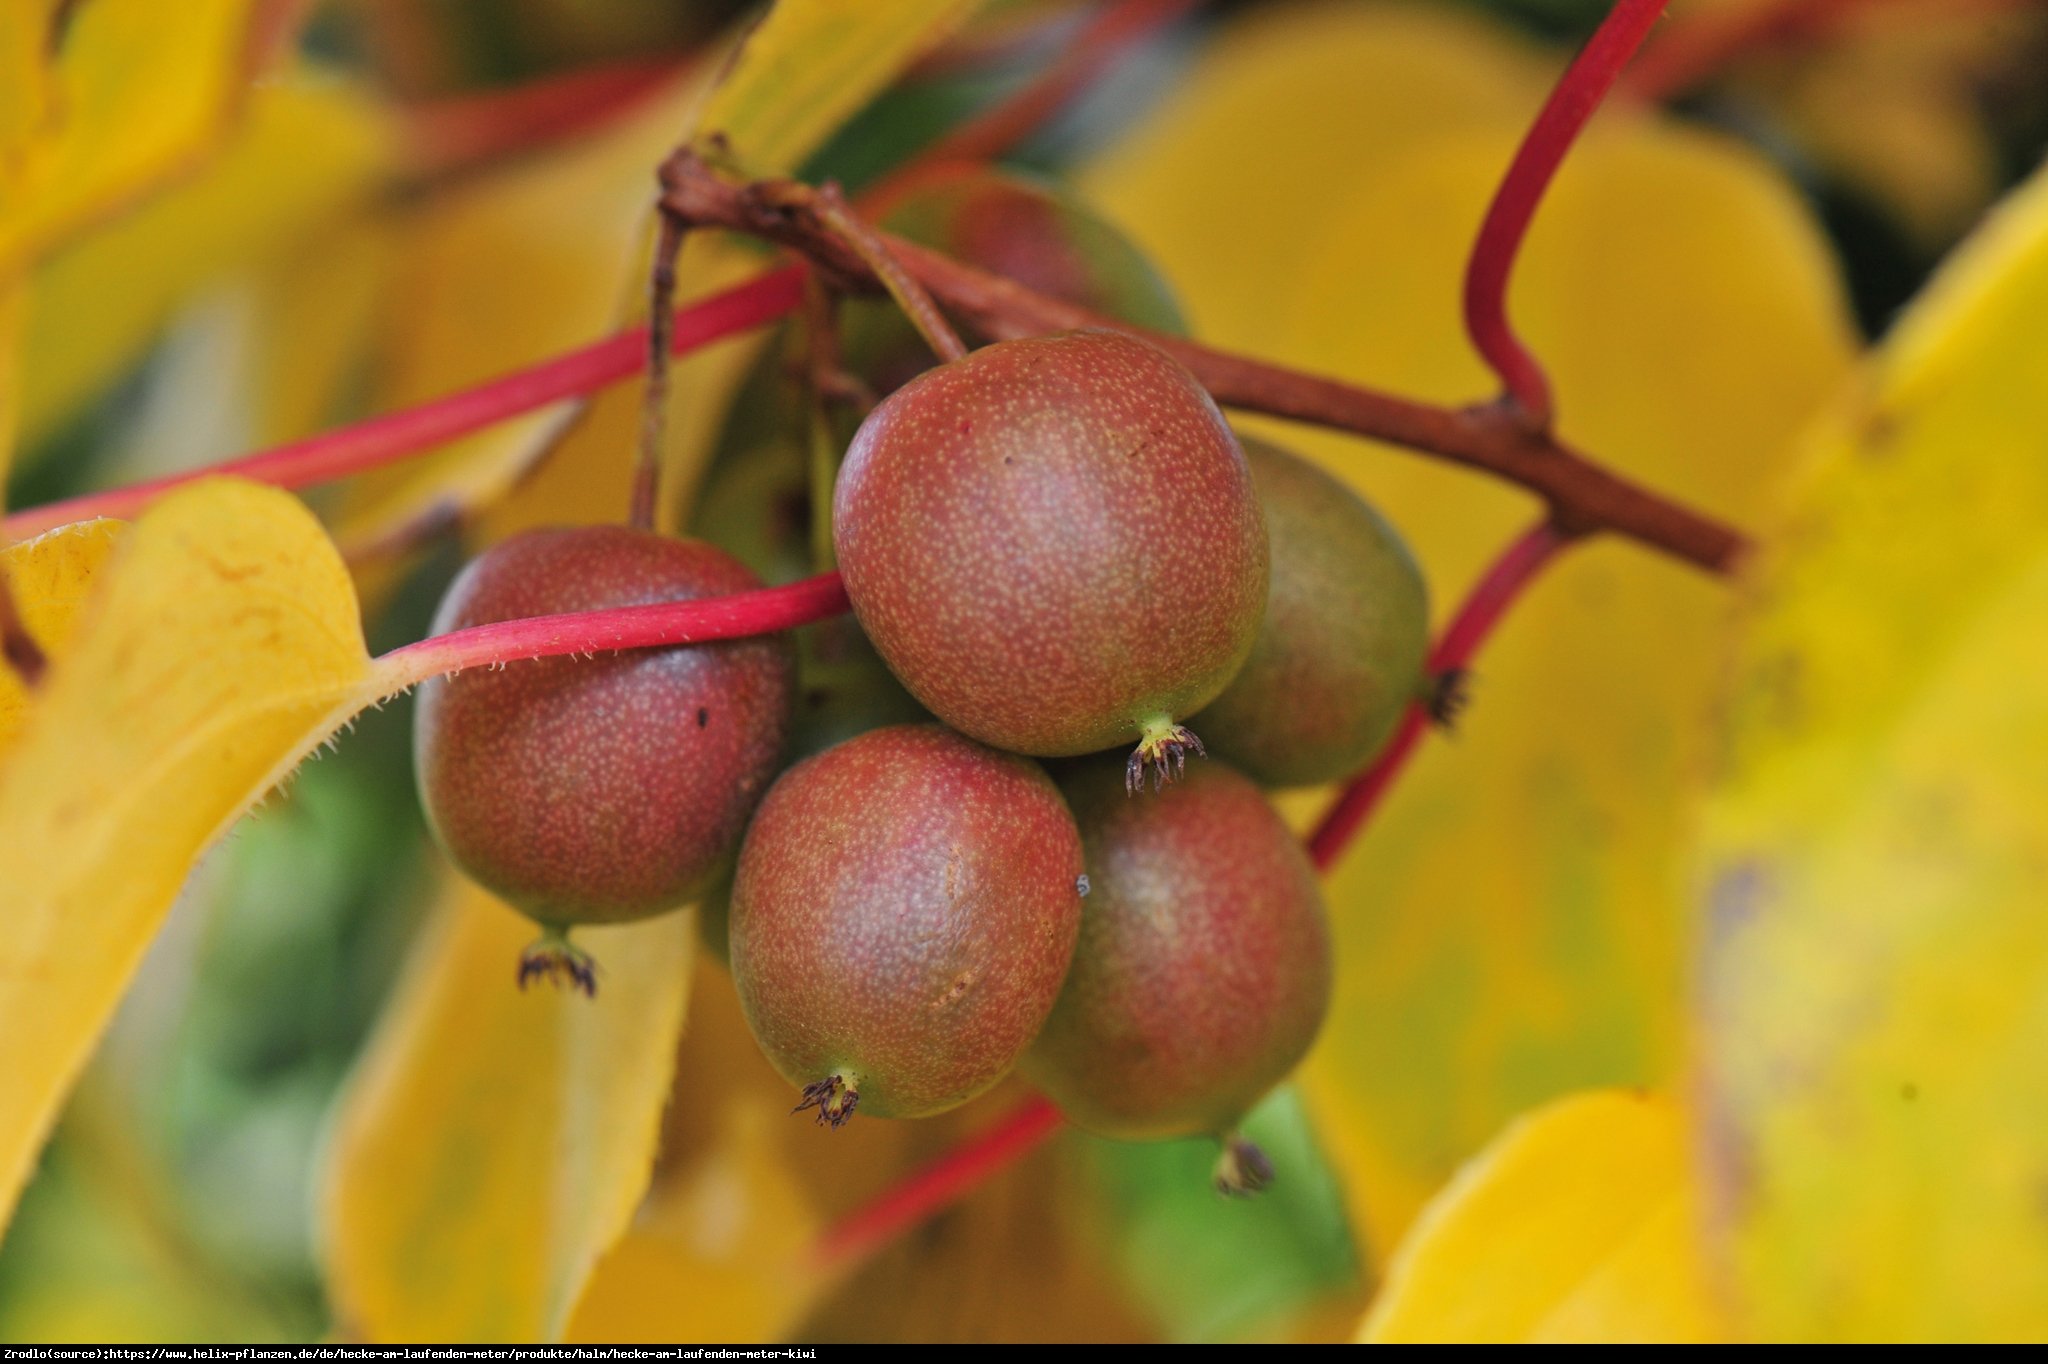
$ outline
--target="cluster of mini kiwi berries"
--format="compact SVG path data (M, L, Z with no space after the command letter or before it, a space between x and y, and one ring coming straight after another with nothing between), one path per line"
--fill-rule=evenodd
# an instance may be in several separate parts
M1427 605L1421 575L1395 531L1343 485L1293 454L1236 436L1198 382L1164 351L1122 332L1087 331L989 344L934 369L899 313L865 301L846 310L845 366L887 395L858 424L832 487L831 542L855 615L786 635L527 663L435 680L421 690L415 741L429 822L456 863L543 927L517 972L596 992L596 964L567 940L571 926L635 920L696 903L762 1049L821 1122L932 1115L967 1102L1017 1067L1081 1127L1119 1139L1218 1138L1218 1187L1249 1192L1272 1174L1237 1125L1306 1053L1326 1013L1331 985L1330 937L1313 868L1261 789L1335 780L1368 761L1423 686ZM700 500L695 539L609 526L529 531L483 553L448 589L436 632L522 617L731 594L812 571L805 436L774 388L788 372L765 364L751 384ZM1138 253L1062 193L983 169L937 178L898 208L887 226L1035 288L1160 331L1180 330L1178 310Z

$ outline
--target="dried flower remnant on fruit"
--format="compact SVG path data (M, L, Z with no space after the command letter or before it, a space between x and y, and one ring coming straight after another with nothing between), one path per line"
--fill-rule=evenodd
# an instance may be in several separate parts
M853 1078L842 1074L836 1074L825 1079L811 1083L803 1089L800 1101L791 1111L794 1115L814 1108L816 1124L835 1130L851 1119L859 1102L859 1093Z
M1229 1197L1245 1197L1257 1194L1270 1186L1275 1177L1274 1167L1261 1148L1238 1134L1232 1133L1222 1138L1222 1149L1214 1168L1213 1183L1219 1193Z
M519 958L516 980L523 992L531 981L543 980L551 986L566 986L593 999L597 991L597 965L593 957L570 943L566 927L549 925L545 929L543 935L526 949Z

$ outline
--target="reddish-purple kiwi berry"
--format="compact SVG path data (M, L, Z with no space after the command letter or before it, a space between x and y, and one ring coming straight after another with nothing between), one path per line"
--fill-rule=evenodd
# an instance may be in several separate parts
M1158 348L1125 334L1087 331L994 344L920 376L879 405L856 434L837 481L833 519L838 562L859 621L888 666L923 705L952 727L998 747L1036 756L1070 756L1138 742L1127 769L1134 787L1151 764L1156 783L1178 769L1197 740L1178 723L1220 694L1250 650L1265 606L1268 576L1267 533L1248 466L1228 425L1194 377Z
M1095 762L1072 771L1062 783L1083 836L1090 887L1074 958L1063 992L1021 1068L1078 1126L1112 1138L1142 1140L1214 1134L1225 1146L1216 1181L1225 1192L1249 1192L1271 1176L1263 1156L1236 1133L1239 1122L1303 1057L1323 1023L1332 989L1329 931L1314 871L1300 845L1249 778L1213 760L1150 800L1128 801L1114 770Z
M1406 708L1423 691L1429 627L1427 591L1419 568L1398 531L1343 483L1302 458L1259 441L1241 441L1257 483L1272 545L1271 583L1266 612L1251 654L1230 685L1199 717L1210 749L1269 786L1310 785L1342 778L1363 766L1383 744Z
M1187 328L1178 305L1159 273L1132 243L1061 184L974 163L950 163L926 171L880 223L885 230L1042 293L1146 329L1178 336ZM896 305L887 300L849 300L843 313L846 364L882 393L891 392L934 363L931 351Z
M1061 987L1079 929L1082 859L1080 837L1055 785L1033 762L985 747L934 724L872 730L788 769L763 800L743 843L730 901L730 965L744 1011L765 1054L825 1122L837 1127L856 1110L888 1117L928 1116L961 1104L998 1082L1036 1035Z
M631 651L593 658L550 658L468 671L421 686L414 747L424 808L442 847L473 878L545 927L545 936L521 959L519 979L562 977L594 993L590 960L566 943L569 926L634 920L678 908L709 887L729 861L751 811L777 770L789 731L794 682L790 645L779 636ZM615 526L531 530L497 545L474 560L452 584L435 618L435 633L520 618L724 595L759 587L752 572L715 546Z

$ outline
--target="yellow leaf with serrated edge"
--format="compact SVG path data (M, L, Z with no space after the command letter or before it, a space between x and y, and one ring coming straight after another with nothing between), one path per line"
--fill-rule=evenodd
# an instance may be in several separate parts
M577 941L600 965L598 994L515 986L515 965L538 929L478 888L450 877L447 893L341 1102L330 1138L322 1196L322 1251L340 1330L347 1338L370 1341L530 1341L559 1339L595 1262L625 1229L651 1175L687 995L696 933L692 914L669 914L635 924L581 928Z
M33 277L23 373L23 438L30 445L134 364L177 305L205 284L233 271L255 268L309 236L314 228L371 196L395 149L389 125L367 93L310 69L268 81L252 94L245 119L204 172L154 198L149 204L55 254ZM324 273L324 261L304 276L316 289Z
M1361 1343L1696 1343L1723 1340L1730 1335L1702 1254L1696 1177L1689 1164L1684 1116L1674 1103L1643 1094L1608 1091L1572 1096L1527 1115L1472 1160L1426 1209L1395 1256L1378 1299L1360 1331Z
M2048 1331L2048 1248L2040 1221L2048 1174L2048 916L2048 708L2048 393L2039 380L2048 359L2048 175L2037 174L1962 248L1902 319L1851 398L1814 431L1806 474L1771 558L1761 565L1728 708L1728 741L1706 819L1703 1035L1714 1206L1751 1327L1769 1339L2033 1339Z
M123 523L104 519L58 527L34 539L0 548L0 572L20 611L24 628L49 659L66 655L82 609L123 527ZM0 761L26 717L32 699L13 669L0 665Z
M946 37L971 15L980 0L903 0L879 5L867 0L779 0L744 39L724 74L692 117L695 134L724 136L738 161L753 174L789 172L920 54Z
M0 223L0 280L18 272L68 236L124 207L171 176L192 168L223 133L241 95L250 62L255 0L190 0L176 5L154 0L93 0L79 5L12 5L21 12L4 41L11 66L25 42L47 63L0 122Z
M288 494L232 480L211 478L167 497L126 531L0 764L0 923L0 1030L18 1043L0 1078L0 1214L11 1209L55 1114L195 858L363 703L369 668L348 573L312 515Z
M1574 1089L1672 1078L1683 1032L1685 782L1697 769L1728 604L1725 586L1634 545L1602 540L1572 549L1531 591L1478 661L1473 704L1451 739L1430 741L1326 887L1336 935L1336 1004L1303 1081L1349 1187L1356 1222L1384 1249L1455 1167L1517 1112ZM1204 339L1386 389L1459 404L1496 388L1460 331L1462 263L1492 190L1546 87L1528 53L1471 19L1349 3L1269 12L1230 32L1155 119L1090 170L1088 189L1166 268ZM1565 437L1627 473L1740 524L1765 505L1786 444L1846 371L1852 343L1824 244L1789 187L1735 144L1611 109L1574 151L1539 216L1515 277L1511 312L1555 381ZM1336 471L1379 504L1418 550L1440 620L1509 538L1541 513L1531 497L1472 473L1337 434L1246 422ZM1253 193L1217 184L1215 165L1251 168Z

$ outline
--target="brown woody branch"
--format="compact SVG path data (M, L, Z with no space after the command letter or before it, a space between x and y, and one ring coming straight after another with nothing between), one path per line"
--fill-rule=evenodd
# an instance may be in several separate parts
M1530 491L1547 503L1553 523L1570 536L1612 531L1713 573L1728 574L1750 546L1742 532L1623 478L1544 432L1533 429L1497 402L1453 409L1414 401L1140 329L1033 291L894 236L883 236L889 251L947 309L986 335L1003 339L1082 327L1105 327L1139 334L1179 358L1223 405L1337 429L1406 447L1495 475ZM662 208L692 225L744 232L792 248L847 290L873 294L881 287L863 261L818 212L819 191L787 179L738 185L721 177L688 148L673 155L661 168Z

